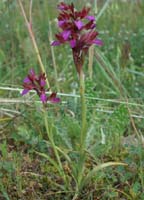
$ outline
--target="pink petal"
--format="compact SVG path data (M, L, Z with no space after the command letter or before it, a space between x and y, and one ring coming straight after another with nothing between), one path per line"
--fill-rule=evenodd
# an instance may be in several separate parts
M43 79L41 79L40 82L40 86L43 87L46 85L46 81Z
M65 22L65 20L59 20L58 22L58 26L61 27Z
M43 103L47 101L47 97L45 93L43 92L40 97L40 98Z
M60 98L56 97L57 98L51 98L50 102L53 103L59 103L60 102Z
M61 10L65 10L65 7L62 5L58 5L58 9Z
M83 26L83 22L79 20L80 21L75 21L75 24L77 27L79 31Z
M95 44L99 46L102 46L103 44L103 42L99 39L97 39L93 41L93 44Z
M51 46L59 46L61 43L58 41L53 41L52 43L51 41Z
M56 93L53 92L47 99L49 102L54 103L59 103L60 102L60 98L56 97Z
M62 34L63 39L66 40L68 39L71 33L71 31L69 30L65 30L67 31L63 31Z
M94 21L95 19L95 17L93 16L86 16L86 20L87 19L91 21Z
M25 83L30 83L32 81L27 77L22 81Z
M21 94L22 96L28 93L30 91L28 89L24 89Z

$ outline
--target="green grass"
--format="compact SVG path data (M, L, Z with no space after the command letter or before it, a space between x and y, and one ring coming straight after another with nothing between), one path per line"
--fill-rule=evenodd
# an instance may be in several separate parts
M76 198L77 176L81 170L79 159L81 120L81 108L79 94L79 83L78 78L73 61L71 51L68 46L55 47L53 57L50 45L49 34L54 40L54 35L57 31L57 26L55 20L58 14L56 7L58 1L34 0L32 10L33 28L40 54L48 76L50 84L52 90L60 92L62 101L60 104L53 105L49 105L47 109L47 116L49 124L49 132L56 146L63 167L63 171L60 170L55 153L48 138L43 117L43 111L42 106L37 97L31 93L28 97L21 97L19 90L14 89L22 89L22 81L27 74L30 68L34 68L37 73L39 70L39 64L22 15L17 1L0 1L0 3L0 81L0 193L0 199L5 200L30 200L63 199L68 200L73 199L94 200L120 200L124 199L131 200L143 200L144 198L144 123L144 86L143 82L144 76L144 57L143 53L144 33L144 1L129 1L125 2L118 0L112 0L107 4L108 1L88 1L92 8L92 13L95 13L97 7L99 17L97 21L97 27L99 31L99 37L103 40L104 44L102 48L94 48L94 56L87 57L84 68L86 80L87 128L87 134L85 151L86 155L85 170L83 176L83 187ZM109 162L119 162L126 163L128 166L110 166L97 171L97 166ZM81 8L87 1L68 1L64 2L74 2L77 7ZM92 77L89 76L88 62L93 58L92 73ZM29 15L29 1L25 1L24 5L27 15ZM31 100L31 102L24 102L24 100ZM65 173L66 179L62 178Z

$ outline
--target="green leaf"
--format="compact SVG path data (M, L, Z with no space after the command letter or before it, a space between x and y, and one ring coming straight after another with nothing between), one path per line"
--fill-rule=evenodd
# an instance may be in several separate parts
M104 163L97 166L93 168L93 170L88 173L86 177L84 177L82 184L85 185L90 181L91 181L92 177L96 174L96 172L103 169L107 167L120 165L127 166L127 164L119 162L106 162L108 163Z

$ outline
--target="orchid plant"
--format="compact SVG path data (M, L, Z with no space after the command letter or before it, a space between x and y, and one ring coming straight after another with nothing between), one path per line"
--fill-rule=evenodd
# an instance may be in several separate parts
M57 7L60 12L58 18L58 25L61 30L63 30L55 35L56 39L56 40L51 43L51 45L56 46L58 46L62 44L68 43L72 51L74 63L79 76L80 86L81 105L82 107L81 114L82 112L81 136L80 147L82 152L84 152L84 150L86 135L87 130L86 129L86 112L85 93L85 89L83 68L85 55L86 55L91 45L95 44L96 45L100 46L103 44L101 40L97 38L98 34L98 33L95 29L96 27L95 18L94 16L89 14L91 8L87 8L85 7L81 9L83 10L77 11L73 3L69 4L67 4L63 2L61 2Z
M81 102L81 122L80 143L80 147L78 168L77 181L77 190L78 192L82 184L83 174L85 166L86 155L85 150L85 146L87 135L87 121L86 116L87 108L85 100L85 84L83 68L85 55L87 54L90 47L90 46L94 44L100 46L103 44L101 40L97 38L98 34L98 33L95 29L96 27L95 18L93 15L89 15L90 9L90 8L83 7L81 11L77 11L73 3L69 4L67 4L63 2L61 2L57 7L60 12L58 18L58 26L61 30L62 31L56 34L55 33L56 40L55 40L50 44L53 46L58 46L62 44L68 43L70 47L72 50L73 59L79 78L79 83Z

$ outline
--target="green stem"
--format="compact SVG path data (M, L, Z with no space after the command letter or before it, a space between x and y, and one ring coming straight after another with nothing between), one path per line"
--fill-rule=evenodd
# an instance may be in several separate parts
M85 93L85 87L84 74L82 70L81 70L79 78L80 78L80 90L81 106L81 130L80 139L80 143L81 153L84 152L86 140L86 136L87 130L86 131L87 127L86 114L87 107L86 109Z
M47 135L52 147L57 160L58 164L60 168L59 172L62 178L64 179L65 183L67 183L65 174L63 168L60 158L59 154L57 150L57 148L53 139L53 135L52 135L50 130L49 127L47 117L47 113L45 108L43 105L43 108L44 118L45 124Z
M89 49L89 59L88 68L89 76L90 80L92 80L93 72L93 65L94 51L94 45L92 45Z
M83 174L85 166L85 156L86 158L85 152L85 148L87 132L87 128L86 115L86 110L87 110L85 98L85 85L84 74L81 68L79 76L80 86L80 90L81 106L81 124L80 141L80 156L78 170L78 177L76 189L77 193L81 190L81 185L82 185L81 183L83 178Z

